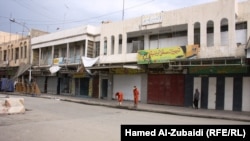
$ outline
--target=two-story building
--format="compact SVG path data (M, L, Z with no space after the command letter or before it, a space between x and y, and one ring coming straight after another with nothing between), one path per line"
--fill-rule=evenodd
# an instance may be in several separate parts
M104 22L98 27L87 26L61 31L32 39L33 61L32 75L36 80L41 90L46 93L69 94L79 96L87 96L101 98L114 99L116 91L123 91L125 100L133 100L133 96L132 92L133 86L137 86L140 92L140 102L181 106L192 106L194 89L198 88L201 92L200 107L207 109L233 110L238 111L250 111L249 99L250 101L249 86L250 82L249 67L246 50L249 34L250 36L250 18L249 1L239 2L235 0L218 0L209 3L170 11L164 11L116 22Z
M32 29L29 34L30 35L12 34L13 33L0 32L0 69L1 87L0 91L14 91L14 87L13 85L14 81L18 81L24 83L25 81L29 81L30 78L31 80L31 76L28 70L29 69L31 68L31 51L30 40L32 37L36 37L48 33L43 31Z
M100 61L94 66L86 68L99 73L100 79L99 83L100 87L100 97L103 91L107 91L109 99L115 98L115 92L120 91L124 91L124 100L133 100L132 89L135 84L140 89L140 102L182 106L192 106L194 89L197 88L201 91L201 97L199 105L201 108L214 109L244 111L250 111L250 107L249 102L250 98L249 89L250 80L248 66L246 62L246 45L250 32L250 18L249 1L245 1L239 3L235 0L218 0L210 3L169 11L164 11L122 21L114 22L109 22L101 24L100 45Z
M91 59L99 56L99 46L100 27L88 26L82 26L71 29L60 31L35 38L31 39L33 53L32 58L33 59L32 76L37 83L42 93L60 94L82 96L92 96L93 87L92 89L93 79L91 73L85 70L83 64L83 60L87 60L87 62L91 62ZM97 57L96 61L99 59Z

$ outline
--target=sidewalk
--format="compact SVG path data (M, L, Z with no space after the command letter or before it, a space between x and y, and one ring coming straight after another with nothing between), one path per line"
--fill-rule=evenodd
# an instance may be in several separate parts
M46 94L42 94L38 96L37 97L49 99L56 99L64 101L72 102L91 105L96 105L109 107L114 108L118 108L132 110L142 111L160 113L167 114L171 114L185 116L199 117L206 118L214 118L219 119L234 120L241 121L250 122L250 112L227 111L223 110L200 109L195 109L187 107L170 106L166 105L159 105L153 104L139 103L138 107L135 109L133 106L133 101L123 101L122 105L120 106L119 106L117 101L115 100L110 100L91 98L76 97L70 96L56 95ZM27 95L15 93L3 93L6 95L11 95L28 96L32 96L28 94Z

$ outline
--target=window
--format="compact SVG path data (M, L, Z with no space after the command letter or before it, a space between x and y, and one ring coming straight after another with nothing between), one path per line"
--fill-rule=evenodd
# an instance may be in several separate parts
M115 54L114 53L115 48L114 50L115 47L115 37L113 35L111 38L111 54Z
M24 58L27 58L27 46L24 46Z
M123 39L122 41L122 35L119 35L119 47L118 54L122 54L122 43Z
M236 30L247 29L247 22L243 22L241 23L237 23L236 26Z
M7 61L7 50L4 50L4 56L3 60L6 61Z
M54 58L58 58L59 56L59 50L60 49L56 48L54 50Z
M100 54L100 42L95 42L95 57L99 56Z
M23 47L21 47L21 51L20 58L23 58Z
M15 58L16 60L19 59L19 48L16 48L15 51Z
M104 41L104 55L107 55L107 38L105 38Z

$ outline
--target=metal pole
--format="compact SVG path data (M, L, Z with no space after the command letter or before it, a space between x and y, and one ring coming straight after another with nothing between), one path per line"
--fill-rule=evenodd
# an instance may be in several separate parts
M29 47L30 49L29 56L29 62L30 66L29 71L29 82L31 82L31 70L32 72L31 67L31 32L30 28L28 28L25 24L21 24L21 23L15 21L15 19L8 19L12 22L18 24L24 27L28 30L29 34L28 32Z
M123 11L122 16L122 20L124 20L124 8L125 0L123 0Z

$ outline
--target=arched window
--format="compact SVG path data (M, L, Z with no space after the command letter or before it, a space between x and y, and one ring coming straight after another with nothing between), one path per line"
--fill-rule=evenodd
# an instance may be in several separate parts
M200 45L200 34L201 36L200 31L201 31L200 28L200 23L198 22L197 21L194 25L194 44L196 44Z
M123 40L122 39L122 34L120 34L119 37L119 43L118 54L122 54L122 44Z
M207 22L207 47L215 46L214 45L214 22L210 20L210 21Z
M228 34L228 19L225 18L221 20L221 27L220 29L221 33L221 46L225 46L229 45Z
M104 55L107 55L107 37L104 37Z
M23 58L23 45L21 41L20 46L20 58Z
M115 46L115 36L111 36L111 54L114 54Z

